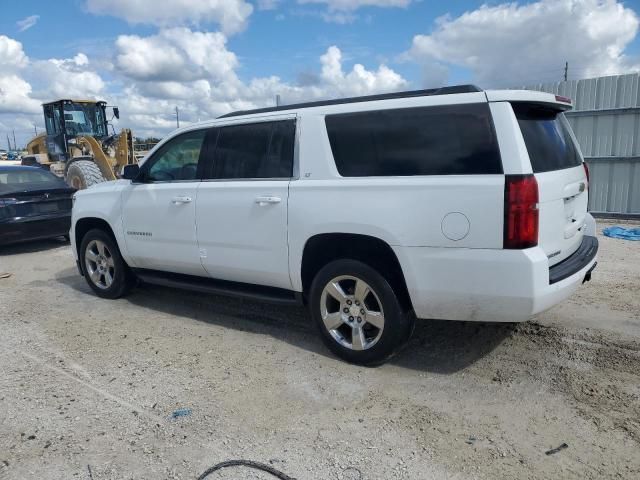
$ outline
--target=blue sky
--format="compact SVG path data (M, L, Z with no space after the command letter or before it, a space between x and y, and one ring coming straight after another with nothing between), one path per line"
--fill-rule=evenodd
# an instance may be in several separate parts
M283 78L296 79L298 75L317 68L317 58L331 45L339 45L348 61L368 63L388 62L405 76L419 82L421 73L416 65L396 61L397 55L410 47L413 34L428 31L437 17L448 14L455 16L488 2L464 1L440 2L424 1L416 2L407 8L387 9L364 7L357 12L358 19L348 24L328 22L319 17L323 9L317 5L299 5L288 0L273 10L256 10L251 16L248 27L241 33L230 38L228 47L239 56L242 64L241 74L247 77L277 75ZM4 4L0 18L0 32L22 42L29 56L39 58L66 58L82 52L89 56L106 57L110 55L114 40L121 34L151 35L158 29L151 25L131 25L123 19L89 14L82 0L59 0L55 1L25 0L18 1L2 0ZM32 15L40 15L37 24L20 33L16 22ZM451 79L459 82L469 81L468 73L463 69ZM217 24L209 22L198 26L204 30L217 30Z
M124 119L140 132L163 134L171 127L170 106L179 105L185 112L185 122L215 116L231 109L268 104L278 92L286 101L461 83L476 83L482 87L499 87L561 80L564 61L568 60L570 79L637 71L640 64L640 39L637 34L640 0L621 2L613 0L548 0L509 2L402 0L243 0L103 0L0 0L0 144L8 127L26 133L40 116L38 104L62 93L102 98L120 104ZM193 60L190 41L212 55ZM159 13L159 3L166 6L164 14Z

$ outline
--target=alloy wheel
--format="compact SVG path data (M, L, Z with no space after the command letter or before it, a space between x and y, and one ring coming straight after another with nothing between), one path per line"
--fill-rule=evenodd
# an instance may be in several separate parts
M100 240L93 240L87 246L85 253L85 264L87 273L93 284L102 289L108 289L113 283L115 276L115 266L114 259L107 245Z
M341 345L346 348L359 351L368 349L374 346L382 336L385 320L383 308L378 296L371 286L361 279L354 276L345 275L334 278L326 284L322 292L320 302L321 316L325 327L332 337Z

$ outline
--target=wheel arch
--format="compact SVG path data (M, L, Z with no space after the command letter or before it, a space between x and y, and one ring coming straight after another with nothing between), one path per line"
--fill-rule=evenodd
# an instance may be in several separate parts
M111 236L120 250L122 251L122 249L118 243L115 233L108 222L102 218L94 217L85 217L77 220L74 227L74 233L75 247L79 259L80 257L80 249L83 238L91 229L101 229Z
M371 235L335 232L316 234L307 240L303 249L300 274L302 283L303 295L306 301L313 279L319 270L331 261L339 259L350 259L360 261L375 269L386 278L407 309L412 309L411 301L402 267L397 256L390 245L386 241Z

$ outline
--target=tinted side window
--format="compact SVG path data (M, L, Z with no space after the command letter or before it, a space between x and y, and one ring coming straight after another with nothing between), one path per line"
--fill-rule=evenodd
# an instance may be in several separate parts
M514 111L523 135L534 173L538 173L564 169L579 166L582 162L569 131L568 126L558 111L530 104L513 104Z
M213 178L218 179L284 178L292 177L295 128L295 121L289 121L267 122L229 126L220 128L214 158Z
M345 177L382 176L446 175L459 174L502 174L502 165L489 109L487 104L456 105L387 110L326 116L326 125L333 154L339 173Z
M146 169L146 180L151 182L160 181L193 180L197 178L197 168L201 150L206 130L198 130L185 133L172 139L164 145L148 160L149 166L145 165Z

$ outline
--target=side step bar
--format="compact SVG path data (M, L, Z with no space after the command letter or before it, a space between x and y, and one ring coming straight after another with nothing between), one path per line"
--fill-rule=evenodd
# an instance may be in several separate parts
M203 277L180 274L144 269L133 269L134 274L143 282L173 288L195 291L209 294L244 298L264 302L285 305L303 305L302 293L278 288L212 279Z

